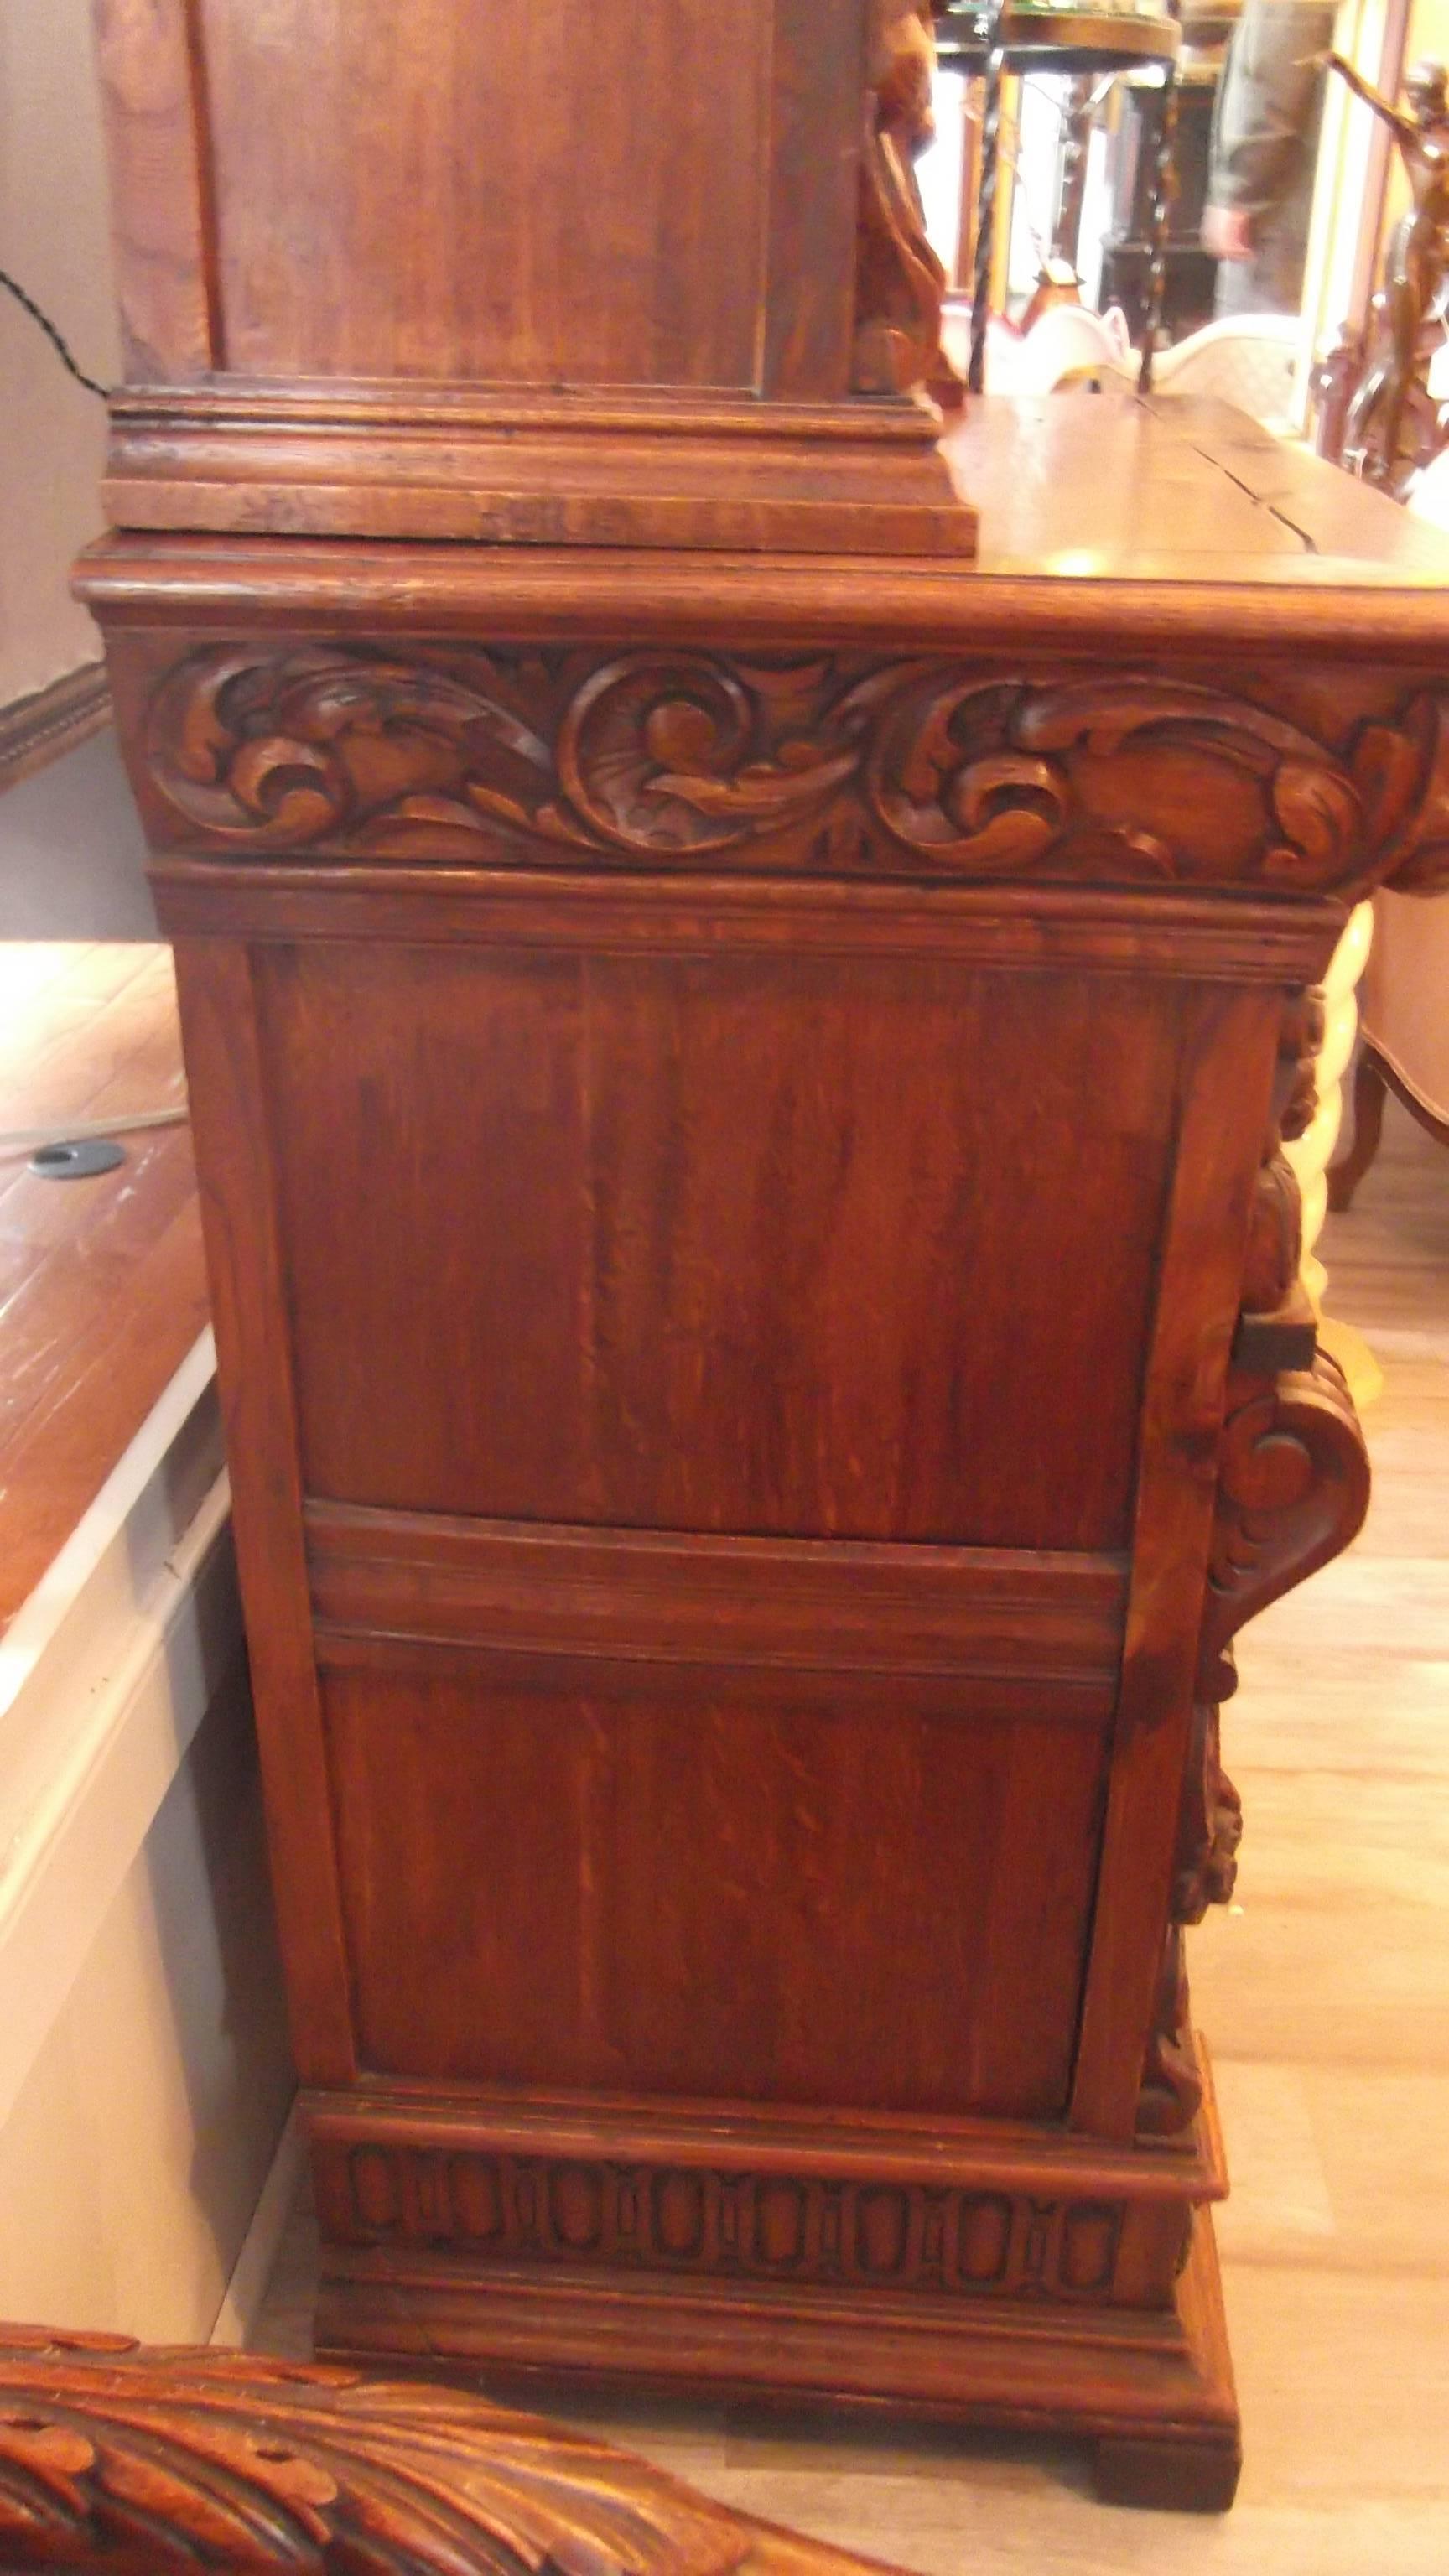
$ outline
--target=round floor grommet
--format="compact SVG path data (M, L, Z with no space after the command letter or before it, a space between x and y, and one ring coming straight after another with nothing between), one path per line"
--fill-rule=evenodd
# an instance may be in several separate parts
M125 1159L124 1148L113 1140L105 1138L87 1138L71 1141L56 1141L38 1148L30 1157L29 1170L41 1178L76 1179L95 1176L116 1169Z

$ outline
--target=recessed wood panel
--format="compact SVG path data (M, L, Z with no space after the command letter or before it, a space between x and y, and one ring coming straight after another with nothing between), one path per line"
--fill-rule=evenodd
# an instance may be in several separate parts
M556 1686L334 1669L324 1681L360 2058L378 2073L898 2109L1053 2114L1064 2105L1093 1876L1107 1722L1052 1724L1047 1691L1038 1718L967 1717L918 1704L910 1683L878 1678L822 1704L750 1675L747 1689L652 1688L633 1699Z
M305 1481L314 1496L381 1507L616 1526L1077 1549L1119 1548L1128 1537L1142 1363L1171 1129L1180 994L1109 977L996 974L866 959L573 957L311 945L257 951L256 967L286 1242Z
M199 0L210 133L224 360L238 374L478 379L539 385L639 384L752 385L769 215L767 94L774 0L502 0L414 0L386 11L339 0Z

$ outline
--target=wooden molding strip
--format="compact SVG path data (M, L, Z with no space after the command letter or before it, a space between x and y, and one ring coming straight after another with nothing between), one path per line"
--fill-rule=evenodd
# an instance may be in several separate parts
M1340 907L1156 894L1150 905L1111 889L1067 886L870 884L790 878L584 874L576 870L297 863L268 859L154 859L148 872L163 929L173 940L226 934L250 943L388 936L400 941L628 954L707 955L765 951L1004 968L1166 975L1178 979L1282 986L1312 982L1322 974L1343 925Z
M1203 2106L1195 2122L1176 2138L1124 2145L1084 2137L1053 2125L966 2114L876 2113L844 2122L838 2113L775 2105L492 2087L400 2086L382 2077L366 2078L350 2092L311 2088L301 2095L302 2120L311 2147L413 2149L440 2157L492 2152L550 2163L600 2160L707 2170L724 2163L757 2176L811 2174L884 2186L912 2184L1087 2199L1126 2196L1157 2206L1223 2199L1228 2179L1204 2044L1195 2038L1196 2057L1204 2078Z
M1381 562L1299 555L1222 559L1208 585L1169 576L1170 565L1080 578L1038 566L988 562L979 574L936 562L648 553L644 550L359 539L355 543L156 531L116 534L94 541L77 564L77 592L110 629L245 624L245 631L462 634L556 643L627 637L631 643L710 644L726 634L736 649L828 646L1007 652L1019 665L1041 649L1081 655L1092 667L1104 633L1120 658L1144 656L1148 668L1242 665L1249 655L1312 653L1326 668L1371 658L1375 669L1411 667L1430 685L1442 666L1445 574L1439 560L1396 564L1387 589Z
M328 1631L528 1652L812 1670L1087 1683L1091 1713L1100 1716L1115 1687L1126 1597L1126 1570L1118 1558L911 1545L701 1536L684 1541L650 1532L475 1520L315 1503L306 1506L308 1557L314 1609Z
M689 2352L691 2388L723 2402L766 2394L876 2407L889 2400L928 2420L1076 2431L1100 2438L1123 2431L1146 2443L1183 2440L1221 2458L1213 2510L1230 2500L1238 2465L1237 2414L1212 2231L1198 2222L1174 2307L1156 2312L1074 2305L1069 2333L1044 2331L1047 2321L1030 2296L972 2305L967 2299L821 2291L806 2302L792 2283L610 2276L499 2269L480 2298L477 2274L423 2244L382 2260L373 2249L328 2249L318 2313L319 2352L365 2351L424 2362L439 2350L507 2376L541 2368L575 2383L666 2385L681 2345Z
M105 662L95 661L63 674L49 685L0 709L0 792L80 746L111 720L111 699Z

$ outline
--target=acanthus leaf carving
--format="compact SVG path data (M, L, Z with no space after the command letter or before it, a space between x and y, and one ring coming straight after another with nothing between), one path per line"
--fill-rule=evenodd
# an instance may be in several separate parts
M118 2337L18 2335L0 2327L0 2555L7 2567L105 2568L113 2576L192 2576L199 2566L254 2571L256 2576L321 2576L328 2568L384 2576L405 2567L415 2576L727 2576L749 2562L752 2524L601 2441L447 2388L373 2381L354 2370L270 2361L227 2351L145 2351Z
M1219 1709L1215 1703L1199 1701L1194 1709L1192 1737L1179 1816L1177 1859L1171 1906L1173 1922L1186 1927L1200 1922L1211 1905L1229 1903L1236 1883L1238 1851L1242 1833L1242 1804L1238 1793L1221 1764Z
M1388 860L1379 872L1380 880L1397 893L1431 894L1449 889L1449 731L1444 694L1434 689L1417 692L1390 723L1374 720L1359 726L1352 753L1353 772L1368 815L1371 844Z
M1136 2131L1143 2137L1173 2137L1188 2129L1202 2105L1203 2083L1192 2045L1182 1929L1200 1921L1211 1904L1229 1902L1235 1885L1242 1828L1242 1802L1221 1763L1219 1713L1215 1703L1201 1700L1195 1705L1178 1818L1177 1842L1167 1930L1137 2106Z
M381 649L327 642L279 649L262 643L201 646L164 674L151 703L146 739L148 774L187 846L452 862L585 860L778 866L786 870L1306 892L1355 892L1386 860L1427 884L1449 804L1437 702L1417 691L1397 729L1376 721L1342 754L1252 700L1188 679L1019 677L965 657L814 654L743 659L690 647L619 652L414 645L407 660Z
M1181 1928L1175 1922L1168 1928L1138 2102L1136 2132L1141 2137L1170 2137L1179 2135L1190 2125L1201 2107L1204 2086L1192 2050L1188 2016L1188 1999Z

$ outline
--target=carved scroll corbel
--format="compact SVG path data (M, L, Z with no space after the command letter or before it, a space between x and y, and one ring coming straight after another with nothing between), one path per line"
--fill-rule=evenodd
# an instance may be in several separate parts
M1191 1739L1183 1779L1168 1923L1138 2103L1137 2134L1169 2138L1187 2129L1201 2105L1202 2083L1192 2050L1182 1934L1234 1891L1242 1826L1242 1803L1221 1762L1219 1707L1238 1686L1231 1640L1252 1616L1341 1553L1361 1526L1369 1495L1368 1459L1352 1400L1336 1363L1317 1350L1314 1312L1298 1282L1301 1240L1299 1191L1282 1146L1304 1132L1315 1114L1315 1066L1322 1035L1322 1000L1306 990L1288 996L1283 1016L1269 1125L1249 1227L1242 1298L1219 1446L1216 1502L1199 1645Z
M1368 1460L1358 1419L1342 1373L1331 1358L1319 1352L1308 1370L1287 1372L1270 1381L1236 1372L1230 1381L1228 1411L1222 1436L1217 1502L1198 1666L1198 1687L1203 1699L1216 1703L1231 1696L1237 1681L1230 1640L1254 1615L1341 1553L1362 1525L1369 1494Z
M1220 1760L1218 1707L1238 1686L1231 1640L1249 1618L1342 1552L1362 1524L1369 1491L1368 1461L1357 1417L1340 1371L1328 1356L1317 1353L1310 1368L1267 1378L1239 1370L1232 1375L1220 1453L1218 1493L1199 1658L1192 1742L1184 1779L1170 1917L1138 2105L1138 2135L1164 2137L1186 2130L1200 2107L1203 2088L1191 2048L1182 1930L1233 1894L1242 1824L1241 1801Z

